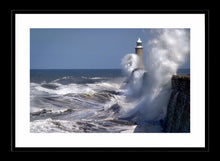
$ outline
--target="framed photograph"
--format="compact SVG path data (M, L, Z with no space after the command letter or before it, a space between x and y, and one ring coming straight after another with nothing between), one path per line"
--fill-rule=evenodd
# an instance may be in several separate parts
M134 151L208 151L208 138L209 134L207 129L209 112L208 107L207 85L208 59L208 11L194 11L190 12L182 11L146 11L142 10L125 12L110 11L25 11L13 10L11 16L13 22L11 27L12 37L12 88L14 92L12 99L11 115L12 119L12 151Z

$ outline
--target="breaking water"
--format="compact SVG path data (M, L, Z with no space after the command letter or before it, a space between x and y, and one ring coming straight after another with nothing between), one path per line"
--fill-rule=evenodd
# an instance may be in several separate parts
M86 132L91 133L110 133L133 132L161 132L160 122L156 121L141 122L136 122L129 119L121 118L123 111L128 107L134 106L138 103L139 99L137 98L132 99L126 95L126 88L122 88L125 84L127 78L125 77L120 69L92 70L57 70L31 70L30 75L30 131L34 133L44 132L48 133L53 132L73 132L82 133Z

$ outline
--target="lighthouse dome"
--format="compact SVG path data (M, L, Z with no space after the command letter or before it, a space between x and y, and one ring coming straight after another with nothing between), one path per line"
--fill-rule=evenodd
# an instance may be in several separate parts
M142 43L141 38L140 40L140 36L137 41L137 43Z
M142 47L142 42L140 38L140 36L137 41L137 47Z

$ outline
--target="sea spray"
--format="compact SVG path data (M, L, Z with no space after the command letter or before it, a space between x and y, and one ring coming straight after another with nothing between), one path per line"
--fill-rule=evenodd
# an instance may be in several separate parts
M144 75L147 72L143 69L138 68L140 63L140 59L138 55L131 53L132 54L127 54L122 60L122 64L121 62L122 68L124 70L122 70L127 78L126 84L122 87L125 89L125 95L129 97L140 97L142 94L143 90L143 86L144 80L143 81Z
M147 43L147 47L146 64L146 68L147 70L151 75L155 83L153 84L156 86L161 86L169 83L170 81L171 76L176 73L179 66L183 64L186 60L187 56L189 53L189 31L185 29L165 29L161 30L156 30L152 32L156 34L156 38L152 40Z
M176 74L179 67L181 65L185 62L190 48L189 34L189 30L185 29L157 29L152 31L156 37L150 41L146 45L147 52L146 59L146 72L141 76L145 77L142 79L138 78L135 84L139 88L140 85L144 85L141 87L143 91L141 97L138 97L139 100L131 107L126 107L126 110L122 110L121 118L128 118L132 119L136 121L143 121L158 120L163 119L166 115L167 106L169 99L171 91L171 79L172 75ZM132 86L128 86L129 93L133 93L130 91L136 88L129 88ZM130 75L129 79L135 79L135 75L131 76ZM128 60L128 59L123 59L123 61ZM133 60L134 59L129 59L129 61ZM121 64L126 64L125 62ZM126 69L125 67L122 69Z
M124 56L121 63L122 69L125 74L125 75L130 76L133 71L138 68L138 66L140 62L140 57L139 59L138 55L132 53L130 54L126 54L128 55Z

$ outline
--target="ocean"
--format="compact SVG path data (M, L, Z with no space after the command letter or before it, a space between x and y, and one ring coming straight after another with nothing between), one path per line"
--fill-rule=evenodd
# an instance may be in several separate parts
M153 120L145 122L141 124L127 119L121 118L121 111L127 107L133 106L137 100L128 99L125 94L126 92L125 86L127 78L121 69L30 69L30 132L35 133L93 133L118 133L149 132L154 132L158 133L163 131L159 120L155 121ZM190 74L190 69L179 69L176 73Z

